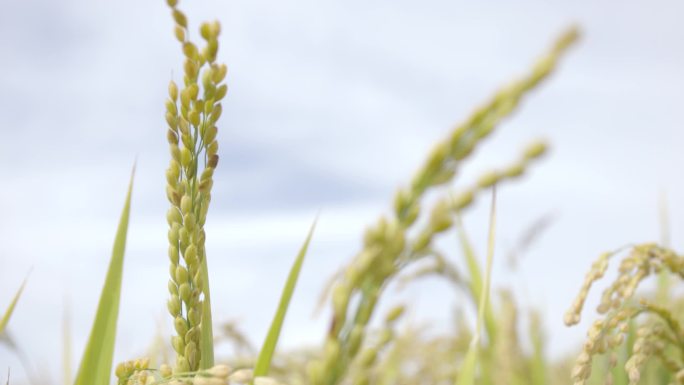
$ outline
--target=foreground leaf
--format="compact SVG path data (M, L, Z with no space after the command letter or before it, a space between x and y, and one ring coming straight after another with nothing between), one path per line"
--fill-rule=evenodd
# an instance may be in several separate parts
M267 336L260 352L255 366L254 377L264 376L268 374L273 355L279 338L280 333L294 289L296 285L303 262L313 233L316 225L316 219L311 227L307 237L299 252L299 253L290 271L287 281L283 290L278 308L272 322Z
M20 287L15 294L10 304L6 310L3 316L0 320L0 334L2 334L11 317L15 307L22 293L28 278L28 275L22 283Z
M104 286L102 290L95 319L78 372L75 382L76 385L105 385L109 383L111 375L117 322L119 309L123 268L124 255L129 221L131 193L135 168L132 173L124 206L116 234L111 258Z

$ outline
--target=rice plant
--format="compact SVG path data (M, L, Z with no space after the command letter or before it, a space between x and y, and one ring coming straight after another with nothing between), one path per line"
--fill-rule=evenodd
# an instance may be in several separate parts
M170 81L164 108L170 159L166 174L169 273L167 307L174 333L161 337L160 357L134 357L118 364L113 360L133 178L130 182L94 322L74 381L75 385L107 385L114 376L118 385L188 384L203 385L240 384L339 385L393 384L522 385L607 383L618 385L684 383L684 337L680 320L682 302L671 295L669 274L683 276L684 258L671 249L655 244L636 245L603 254L593 265L564 321L569 325L577 324L590 288L605 274L610 258L629 249L620 265L618 277L603 293L598 311L602 318L594 323L572 370L566 361L550 362L547 358L541 314L536 311L523 318L513 292L497 289L491 278L496 238L496 194L505 194L504 185L529 172L549 146L542 140L531 140L510 163L483 173L457 192L445 187L462 178L459 170L475 151L556 68L559 60L580 35L575 27L562 33L527 73L499 90L437 143L410 180L395 192L389 215L382 216L363 233L362 244L323 292L324 302L332 311L321 345L280 352L276 349L284 320L315 229L315 220L290 270L265 341L245 355L218 359L213 349L222 338L243 346L252 347L235 326L213 324L205 226L210 210L214 173L219 163L219 123L228 89L227 65L217 62L221 26L217 20L199 25L200 42L191 40L192 25L175 0L167 0L174 25L174 34L183 55L181 78ZM404 319L412 304L400 304L379 315L379 305L390 288L407 286L427 275L441 278L466 295L467 303L458 303L451 330L434 335L423 325L412 324ZM491 197L488 240L481 260L477 245L471 241L461 217L478 199ZM658 293L636 299L639 284L651 275L659 275ZM447 234L457 235L460 245L457 258L440 249L437 240ZM21 285L0 321L0 336L4 332L25 284ZM521 334L521 319L529 317L528 332ZM468 322L465 309L476 314L474 322ZM460 256L465 270L455 261Z
M443 268L455 273L455 268L434 245L433 240L457 225L463 241L471 281L467 288L478 309L478 325L464 357L456 358L447 379L463 384L492 382L485 373L486 365L495 365L494 350L507 351L495 343L510 337L497 338L497 333L515 332L497 324L489 298L489 273L483 274L462 227L457 222L459 215L489 188L520 176L546 151L546 143L533 141L512 164L484 173L471 187L457 193L446 193L426 211L423 207L425 193L454 181L462 163L491 134L501 121L512 113L523 97L551 73L559 57L577 37L577 31L572 29L561 36L530 73L500 91L436 146L408 186L399 190L394 199L393 216L381 219L365 232L363 246L330 288L330 302L333 312L328 334L322 346L298 368L291 365L280 370L280 377L286 382L326 385L402 382L407 374L400 371L405 362L395 360L392 380L382 377L388 370L378 371L378 367L398 339L395 325L406 309L402 306L393 308L385 317L384 326L377 336L369 326L377 304L388 285L422 260L433 260ZM188 21L175 0L169 0L177 37L185 57L182 88L172 81L169 86L169 98L166 103L167 139L170 146L171 159L167 174L167 196L171 206L168 213L170 273L168 306L176 333L170 341L176 356L174 363L164 364L156 371L149 368L145 359L120 364L116 372L120 384L168 382L220 383L244 381L252 383L276 381L268 377L280 329L311 234L307 238L289 278L270 331L253 368L231 372L226 366L214 366L211 312L204 227L211 199L212 175L218 163L217 123L222 111L220 102L226 96L226 65L215 63L220 29L218 22L201 24L199 31L206 45L201 49L189 39ZM528 368L517 368L521 383L530 374L541 384L546 376L542 373L527 373ZM487 272L491 267L493 236L488 251ZM485 329L488 346L481 346L481 340L485 340Z
M565 315L565 323L571 326L579 322L583 306L593 284L605 275L611 258L627 249L627 253L620 263L617 278L603 291L597 311L601 316L587 332L587 339L572 371L572 377L576 384L586 384L597 362L596 356L608 355L608 367L622 374L619 381L612 380L614 373L607 374L607 381L619 384L637 385L643 377L645 383L679 384L684 383L684 336L681 324L681 301L669 296L669 275L684 277L684 258L671 249L652 243L629 246L602 254L591 267L572 306ZM650 276L660 276L660 289L654 294L637 295L636 291L641 283Z

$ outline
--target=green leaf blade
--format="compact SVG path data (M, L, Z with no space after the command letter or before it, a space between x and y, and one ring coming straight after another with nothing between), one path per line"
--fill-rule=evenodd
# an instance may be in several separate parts
M284 288L281 297L280 302L275 315L273 319L267 336L260 351L254 370L254 378L267 375L270 368L271 363L291 298L294 291L306 253L316 225L317 219L313 222L306 239L300 250L298 255L290 271Z
M482 289L480 293L476 329L461 367L457 378L456 385L474 385L476 381L477 368L480 355L480 341L482 330L482 326L485 321L487 313L490 307L490 299L491 273L492 268L495 242L496 206L496 187L494 186L491 205L487 251L486 268Z
M459 239L463 254L466 260L470 279L469 286L470 294L474 304L477 306L482 294L483 280L478 258L473 247L460 216L458 216L458 231ZM484 321L485 329L488 339L494 341L497 337L497 325L491 303L487 301Z
M1 335L4 331L13 313L17 303L23 291L27 281L28 275L24 280L19 288L15 294L11 302L5 312L3 316L0 320L0 333Z
M131 194L133 185L134 169L131 176L124 206L120 219L113 247L112 254L106 278L101 294L96 315L75 382L76 385L107 385L110 380L113 363L113 357L122 281L124 256L129 222Z

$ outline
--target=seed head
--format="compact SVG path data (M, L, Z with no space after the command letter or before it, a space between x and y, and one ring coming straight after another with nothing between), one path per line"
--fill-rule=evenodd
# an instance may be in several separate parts
M173 17L175 21L179 26L184 28L187 29L187 19L185 15L180 11L174 8L172 12Z
M250 369L239 369L229 375L228 379L230 383L247 383L252 380L253 376L253 371Z

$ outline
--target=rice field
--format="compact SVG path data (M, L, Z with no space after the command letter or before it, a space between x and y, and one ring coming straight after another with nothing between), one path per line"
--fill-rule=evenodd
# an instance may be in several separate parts
M158 301L167 307L157 335L134 336L149 345L145 353L122 361L115 359L116 344L122 332L117 327L121 315L122 287L136 187L149 181L136 179L136 165L132 170L105 275L97 278L99 297L83 352L72 356L68 328L54 338L64 340L62 379L44 379L11 333L18 312L31 312L31 303L23 303L23 292L33 284L31 273L8 294L9 303L0 308L0 344L25 365L8 369L6 384L72 383L77 385L230 384L282 385L451 384L459 385L684 384L684 331L682 327L682 300L677 286L684 275L684 257L671 248L665 208L661 214L663 238L658 242L617 245L608 243L583 276L565 277L578 283L563 318L566 327L577 327L582 318L591 320L585 337L568 357L551 357L548 353L548 338L560 325L544 316L542 310L520 305L520 293L497 283L493 273L499 240L498 205L510 187L524 184L544 162L550 146L560 146L532 136L512 160L474 175L462 171L476 154L492 151L486 140L505 127L531 95L543 89L568 55L582 47L582 27L572 25L553 38L525 72L501 86L440 138L386 203L388 209L359 232L359 246L321 289L319 308L324 309L325 329L318 343L283 347L281 341L296 300L321 218L325 218L325 209L311 219L308 233L301 234L301 245L283 276L282 290L268 294L278 299L275 308L269 309L263 341L251 342L237 322L228 322L215 311L218 293L210 272L214 256L207 246L211 236L211 211L222 198L213 188L226 159L222 151L225 134L221 119L232 100L230 62L223 63L220 21L191 21L177 0L167 0L178 59L162 105L164 132L158 132L158 141L168 146L164 179L167 239L159 238L167 250L165 296ZM460 294L457 300L444 296L454 310L447 328L432 328L415 318L416 303L395 301L394 292L411 289L429 278ZM472 238L463 217L477 204L486 206L486 243ZM533 224L523 236L516 250L522 255L552 224L548 215ZM444 248L443 239L455 238L457 248ZM597 309L585 307L589 297L598 299ZM230 345L230 354L216 346ZM26 381L13 379L21 371Z

